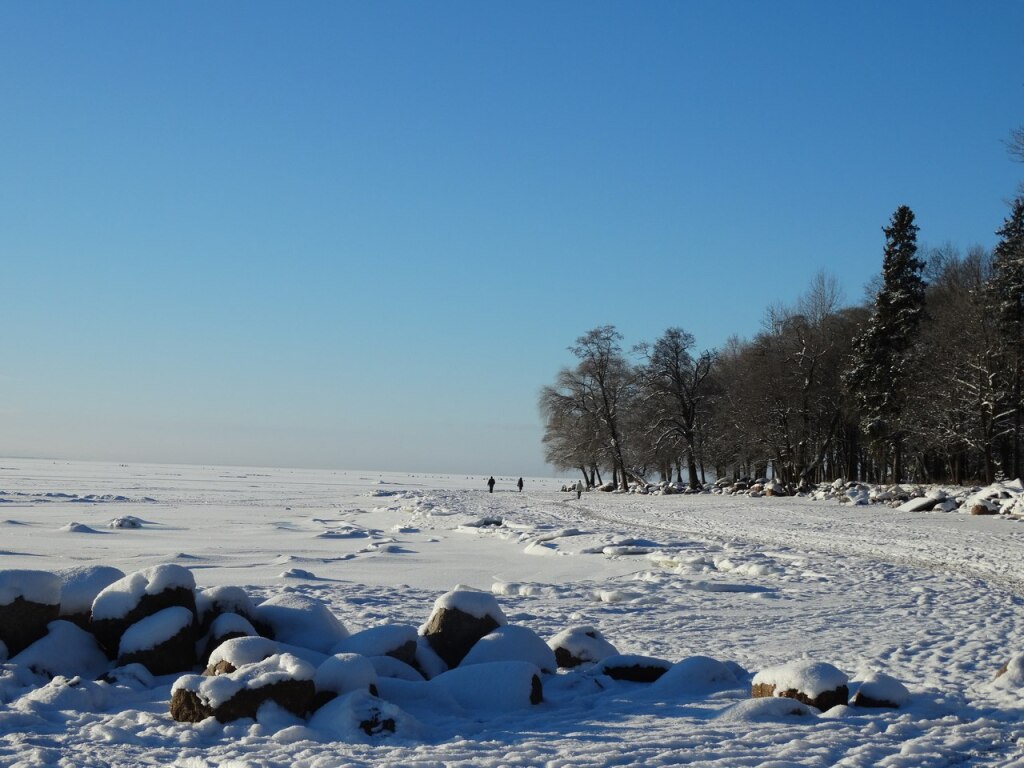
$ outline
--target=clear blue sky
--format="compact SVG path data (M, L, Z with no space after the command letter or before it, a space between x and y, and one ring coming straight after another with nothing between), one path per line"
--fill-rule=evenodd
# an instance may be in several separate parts
M881 266L882 227L900 203L916 211L924 244L992 245L1024 169L1010 160L1002 142L1024 119L1024 2L302 2L28 2L0 3L0 455L544 475L537 393L572 358L565 348L591 327L615 323L631 346L677 324L694 333L703 348L755 332L769 303L793 301L820 268L838 276L851 303Z

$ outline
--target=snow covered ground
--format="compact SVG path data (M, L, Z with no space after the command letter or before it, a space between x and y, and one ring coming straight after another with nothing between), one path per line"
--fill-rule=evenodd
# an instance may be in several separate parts
M257 601L291 592L324 601L350 632L385 624L422 624L439 596L460 584L493 593L511 625L527 627L547 640L571 626L593 625L621 652L674 662L700 655L738 664L745 670L735 683L699 687L667 674L659 683L634 683L579 671L544 677L544 703L499 712L444 705L401 682L381 686L400 725L395 734L368 736L335 729L320 714L307 721L278 712L256 721L177 723L167 713L175 674L108 691L58 680L40 688L23 687L8 667L0 681L0 766L139 766L224 767L643 765L757 766L1024 766L1024 688L993 679L1000 667L1024 649L1024 524L1016 519L938 512L917 513L804 499L713 496L648 496L559 492L563 480L527 478L523 494L504 476L489 495L485 477L84 463L1 459L0 469L0 568L55 571L81 565L114 566L127 573L167 563L188 567L200 587L241 586ZM910 697L900 710L837 707L822 714L749 698L751 678L761 670L799 660L829 663L849 676L851 695L859 682L881 672L905 684Z

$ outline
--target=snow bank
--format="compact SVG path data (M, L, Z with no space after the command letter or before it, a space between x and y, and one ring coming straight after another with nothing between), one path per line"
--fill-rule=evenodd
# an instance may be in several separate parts
M53 573L44 571L11 569L0 571L0 605L8 605L14 602L19 597L26 601L46 605L56 605L60 603L61 587L61 579Z
M794 699L774 697L772 698L760 698L745 700L727 709L716 718L716 722L729 723L783 722L793 720L815 720L817 712L805 704Z
M385 655L387 652L398 649L407 644L417 642L417 633L416 628L410 625L383 625L369 628L353 634L342 640L332 649L332 653L354 653L369 656Z
M372 739L374 743L392 734L404 740L419 740L425 735L423 727L416 719L391 702L374 697L364 691L353 691L329 702L316 711L309 720L308 728L322 740L350 743L368 742Z

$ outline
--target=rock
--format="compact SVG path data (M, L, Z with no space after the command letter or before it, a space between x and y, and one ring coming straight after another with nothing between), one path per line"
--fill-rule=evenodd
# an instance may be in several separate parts
M898 708L904 704L909 697L909 692L903 684L891 676L878 672L874 672L867 676L861 683L851 702L853 706L868 708Z
M800 661L760 671L753 679L751 694L753 698L770 697L780 697L791 698L819 709L825 711L837 705L847 705L849 697L846 675L830 664Z
M349 633L341 622L322 601L302 594L287 592L266 600L257 607L257 619L272 627L273 637L278 641L328 654L335 645L349 637Z
M508 623L493 596L487 593L457 588L439 598L435 603L433 613L420 631L435 653L451 668L456 667L466 655L475 643L495 629Z
M255 664L248 665L226 674L214 676L185 675L172 686L170 713L175 720L183 722L198 722L212 716L222 723L243 718L254 718L262 703L272 701L293 714L303 717L309 711L315 694L312 666L289 654L278 654Z
M978 501L971 506L970 511L970 515L995 515L999 514L999 510L997 506L987 501Z
M97 595L106 587L118 580L124 578L125 574L119 569L107 566L81 566L60 570L55 573L61 579L60 618L71 622L86 630L91 632L91 607Z
M181 606L173 606L141 620L127 629L121 637L117 662L119 666L142 664L155 676L191 670L196 665L196 631L194 613Z
M614 679L633 682L648 683L656 681L670 669L672 664L664 660L644 656L630 655L615 655L603 659L596 667L597 671Z
M59 577L54 574L43 571L10 569L0 571L0 640L6 647L9 657L13 657L47 634L47 625L58 618L61 584Z
M617 650L596 628L588 626L577 626L565 630L547 642L554 652L557 665L561 668L572 668L585 663L597 662L605 658L618 654Z
M232 613L221 613L212 623L206 636L201 662L205 665L214 651L222 644L228 640L246 637L258 636L259 634L249 621L240 615Z
M262 636L273 638L273 630L271 626L259 620L256 607L249 595L241 587L227 586L217 586L196 591L195 595L200 637L209 634L212 625L218 617L224 614L234 614L242 617Z
M172 564L164 564L132 573L104 588L96 597L92 606L92 630L109 657L114 658L118 654L121 638L127 629L141 620L170 607L183 607L195 615L196 611L194 590L195 582L191 572L180 566Z

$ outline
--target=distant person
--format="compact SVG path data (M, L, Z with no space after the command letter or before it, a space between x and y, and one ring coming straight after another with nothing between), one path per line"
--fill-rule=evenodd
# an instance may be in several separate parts
M583 491L585 490L584 485L582 480L578 481L575 489L577 493L577 498L580 499Z
M489 492L493 493L493 489L495 484L495 480L492 475L487 482L487 484L489 488Z
M522 492L524 486L524 482L522 477L521 476L518 480L517 485L519 492Z

